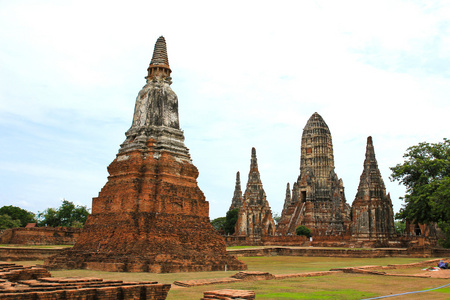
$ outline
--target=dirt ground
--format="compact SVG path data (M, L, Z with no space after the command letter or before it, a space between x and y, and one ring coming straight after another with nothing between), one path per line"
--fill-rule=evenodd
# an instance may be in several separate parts
M442 269L438 271L421 271L420 273L414 274L417 275L430 276L430 278L431 278L450 279L450 270L448 269Z

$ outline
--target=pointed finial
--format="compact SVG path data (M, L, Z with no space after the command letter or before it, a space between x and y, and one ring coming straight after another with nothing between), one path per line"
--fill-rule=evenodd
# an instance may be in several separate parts
M373 145L372 138L370 135L367 139L367 145L370 145L368 144Z
M151 81L155 76L160 76L161 78L165 78L170 76L171 70L169 66L166 43L164 37L160 36L157 40L155 44L153 55L148 70L147 82Z
M257 163L256 150L253 146L252 148L251 159L251 164L250 168L253 169L258 168Z

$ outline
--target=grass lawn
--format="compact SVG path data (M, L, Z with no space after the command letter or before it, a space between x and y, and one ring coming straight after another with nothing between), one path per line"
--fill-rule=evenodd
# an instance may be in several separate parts
M185 288L178 287L173 285L167 299L201 299L204 291L230 288L233 289L246 289L256 291L256 299L361 299L384 295L434 288L449 283L444 279L414 278L351 274L338 273L330 276L293 278L280 280L255 281ZM404 264L426 260L419 258L356 258L277 256L271 257L240 257L241 261L247 262L249 271L266 271L273 274L286 274L328 270L332 268L369 265ZM85 270L63 270L51 272L54 277L72 277L76 276L89 277L98 277L106 279L115 279L127 281L146 281L153 280L162 283L172 283L177 280L187 280L230 277L237 271L177 273L162 274L144 273L130 273L108 272ZM445 288L437 291L396 297L394 299L450 299L450 288ZM23 265L32 264L42 264L42 261L24 262L14 262ZM406 269L401 272L409 273L411 269ZM414 273L419 272L421 268L417 268ZM390 272L395 270L385 270Z

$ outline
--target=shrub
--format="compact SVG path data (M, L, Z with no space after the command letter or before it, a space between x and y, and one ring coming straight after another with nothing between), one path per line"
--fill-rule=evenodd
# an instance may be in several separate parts
M296 234L300 236L305 236L309 238L311 235L311 230L305 226L303 225L296 227Z

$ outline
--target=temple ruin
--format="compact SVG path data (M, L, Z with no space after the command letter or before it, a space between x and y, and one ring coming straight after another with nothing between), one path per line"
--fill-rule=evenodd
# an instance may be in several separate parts
M236 180L234 194L232 200L229 210L238 209L243 206L243 200L241 186L240 178L240 174L239 170L236 174Z
M352 205L352 221L353 219L352 233L353 237L362 240L377 240L391 238L394 234L394 220L392 204L389 194L386 194L386 189L378 167L373 144L372 137L368 136L363 171L360 177L360 181L355 199Z
M146 79L146 83L137 96L131 128L126 133L126 138L114 160L108 167L109 178L97 197L93 198L92 211L77 242L74 247L46 260L46 266L52 269L60 268L71 269L75 268L114 271L167 273L172 272L234 270L245 270L247 265L227 254L224 240L215 230L209 222L209 205L197 184L198 170L193 164L188 149L184 143L184 135L179 125L177 96L170 86L172 82L165 39L161 36L156 43Z
M235 234L238 235L251 237L253 239L259 239L264 235L274 235L275 229L275 224L272 218L272 214L260 177L260 173L259 173L255 148L252 147L250 169L246 189L243 196L240 196L240 187L239 172L237 173L236 186L231 207L231 208L235 208L239 207L238 219L235 228ZM239 206L239 199L242 199L242 204Z
M297 180L293 185L292 194L286 192L285 207L276 231L278 235L294 235L297 227L303 225L311 229L313 235L340 235L344 234L348 231L350 223L350 207L346 202L342 179L339 179L335 172L333 150L331 134L327 125L323 119L318 113L314 113L310 118L303 130L301 145L301 153L300 174Z

